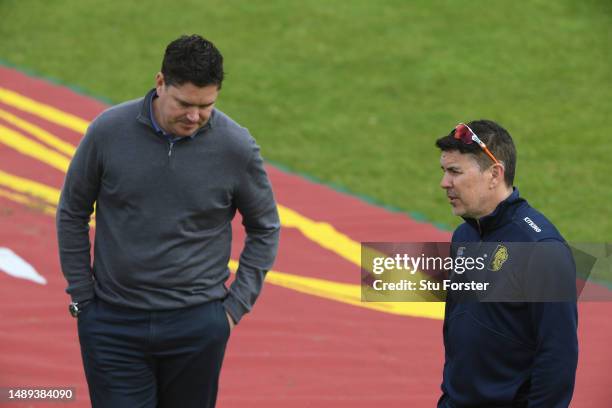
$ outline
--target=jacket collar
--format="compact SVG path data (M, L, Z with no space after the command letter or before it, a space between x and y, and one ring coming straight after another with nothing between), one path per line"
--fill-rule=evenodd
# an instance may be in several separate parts
M481 236L488 232L496 229L512 221L513 216L518 206L526 200L520 197L518 188L513 187L513 192L506 199L499 203L494 211L490 214L479 219L469 218L464 218L465 221L479 232Z

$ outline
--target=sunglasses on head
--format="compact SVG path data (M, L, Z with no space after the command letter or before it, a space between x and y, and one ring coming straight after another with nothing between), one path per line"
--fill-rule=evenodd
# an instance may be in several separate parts
M469 126L463 123L460 123L455 127L454 138L460 140L465 144L471 144L475 142L479 145L484 152L492 159L494 163L499 164L499 162L487 147L473 131Z

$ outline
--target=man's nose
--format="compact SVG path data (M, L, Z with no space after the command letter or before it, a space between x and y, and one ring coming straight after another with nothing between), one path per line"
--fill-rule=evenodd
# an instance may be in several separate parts
M198 122L199 120L199 110L196 108L192 109L190 109L187 113L187 119L192 122Z
M440 187L444 189L448 189L451 188L451 183L450 176L446 173L444 173L440 183Z

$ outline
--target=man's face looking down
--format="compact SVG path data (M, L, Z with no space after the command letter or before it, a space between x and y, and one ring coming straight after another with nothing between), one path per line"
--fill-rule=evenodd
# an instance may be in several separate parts
M216 84L199 87L189 82L179 85L169 85L164 82L163 74L158 73L156 79L156 88L158 96L154 102L154 109L155 117L158 122L159 126L167 132L179 137L189 136L193 134L209 120L219 93L219 88Z

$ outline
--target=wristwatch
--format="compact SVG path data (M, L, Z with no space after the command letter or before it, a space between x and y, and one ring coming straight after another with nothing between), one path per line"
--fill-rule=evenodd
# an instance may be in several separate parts
M81 312L83 308L90 301L86 301L82 302L71 302L68 307L68 309L72 317L77 318L78 316Z

